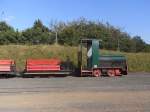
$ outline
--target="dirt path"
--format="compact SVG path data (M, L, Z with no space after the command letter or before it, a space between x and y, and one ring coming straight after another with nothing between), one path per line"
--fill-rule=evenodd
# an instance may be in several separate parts
M12 112L26 112L24 111L33 112L51 112L49 111L58 112L58 111L65 112L101 112L99 111L106 112L149 112L150 110L149 106L150 102L150 91L146 91L144 92L88 92L90 93L82 92L77 92L57 93L53 92L49 93L29 94L23 93L25 94L10 95L4 96L0 96L1 101L0 104L0 109L3 110Z
M150 75L130 75L120 78L82 78L68 77L64 78L38 79L39 78L31 79L5 79L0 80L0 111L3 112L150 112Z

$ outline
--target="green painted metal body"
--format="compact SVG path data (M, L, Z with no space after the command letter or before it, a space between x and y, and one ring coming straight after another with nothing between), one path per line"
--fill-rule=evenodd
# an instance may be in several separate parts
M120 55L102 55L98 58L101 59L110 61L111 60L117 61L122 60L124 60L125 62L126 58L127 57Z
M121 55L115 56L117 55L101 55L99 58L99 63L100 61L99 67L102 68L121 68L121 70L126 71L127 69L126 57Z
M92 42L88 44L88 51L91 47L92 51L91 49L92 52L91 57L87 60L90 60L86 62L88 62L87 64L89 69L101 68L105 67L112 68L110 67L114 68L116 67L124 69L122 68L126 68L126 60L125 56L119 55L100 55L99 44L99 40L94 39L90 41Z
M95 68L99 67L99 56L100 58L99 49L99 41L94 39L93 41L92 39L92 47L91 45L92 49L92 54L91 58L92 60L91 64L91 68Z
M99 40L93 39L85 39L81 40L81 45L79 53L80 51L80 57L78 61L80 62L78 63L81 63L81 64L80 64L78 64L82 66L82 52L83 53L82 49L83 51L83 44L86 44L87 52L87 67L88 69L97 68L99 67L99 59L100 55L99 48Z
M99 42L100 44L99 40L93 39L85 39L81 40L81 46L79 58L79 68L80 68L84 69L82 65L82 52L83 44L86 44L87 52L87 69L90 70L95 69L97 68L103 70L101 69L114 68L119 68L123 71L126 71L127 73L127 65L125 56L119 55L102 55L100 54L99 45L100 47ZM81 64L81 68L80 66ZM86 70L86 67L85 68Z

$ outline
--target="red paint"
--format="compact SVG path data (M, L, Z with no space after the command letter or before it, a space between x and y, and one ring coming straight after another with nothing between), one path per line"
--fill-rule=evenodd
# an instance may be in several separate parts
M60 71L60 65L61 61L58 59L28 59L26 65L26 70L27 72L31 72L46 71Z
M28 59L27 61L27 65L59 65L61 62L61 60L57 59Z
M115 72L114 69L109 69L107 72L108 76L112 77L115 76Z
M110 77L117 76L121 76L121 74L120 69L114 68L116 69L109 69L107 73L109 77L110 75Z
M120 76L121 74L120 70L119 69L115 69L115 74L116 76Z
M0 60L0 72L11 72L11 66L14 65L15 62L12 60Z
M93 69L93 75L96 77L100 77L102 73L101 72L99 69L95 69L94 71Z
M0 60L0 65L10 65L15 63L14 60Z

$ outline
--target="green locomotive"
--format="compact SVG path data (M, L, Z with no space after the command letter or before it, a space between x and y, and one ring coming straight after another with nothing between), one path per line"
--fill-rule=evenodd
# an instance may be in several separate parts
M93 76L98 77L103 75L114 76L118 76L127 75L128 72L126 59L125 56L119 55L118 56L114 55L101 55L99 49L99 45L100 41L95 39L82 39L80 44L80 48L78 54L78 69L81 75L79 76ZM86 66L84 65L84 61L86 60ZM86 49L86 53L84 52L85 50L82 49L86 48ZM86 57L83 55L87 55L86 58L85 60L84 58Z

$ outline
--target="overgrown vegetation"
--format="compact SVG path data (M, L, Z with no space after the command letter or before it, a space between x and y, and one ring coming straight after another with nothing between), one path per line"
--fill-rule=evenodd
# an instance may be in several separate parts
M62 45L76 46L79 44L79 40L82 38L93 38L100 39L102 40L101 44L101 48L103 49L112 50L119 50L125 52L150 52L150 45L146 44L141 38L142 37L138 36L131 37L128 33L124 32L120 29L113 26L108 23L104 23L97 21L91 21L87 20L84 18L80 18L80 19L69 22L51 22L49 26L47 28L40 20L36 20L31 28L27 28L26 30L22 31L14 30L14 28L4 22L0 22L0 43L1 45L14 44L26 44L30 45L43 44L53 44L55 41L55 35L57 31L58 39L58 43Z
M49 58L56 57L62 59L60 60L65 60L68 55L75 66L76 64L77 66L77 47L81 38L94 38L102 40L100 45L101 49L106 49L101 51L102 54L122 54L126 56L128 61L129 69L129 71L141 71L150 72L150 53L146 53L146 52L150 52L150 45L145 43L141 38L140 36L136 36L132 37L126 32L124 32L120 29L113 26L108 23L102 23L98 21L91 21L87 20L84 18L80 18L80 19L69 22L51 22L49 26L47 28L40 20L36 20L31 28L28 28L22 31L15 30L12 26L9 25L5 22L0 22L0 58L3 59L13 59L15 60L17 64L18 70L23 70L26 59L31 58ZM53 45L55 42L55 37L57 33L58 41L58 45ZM122 52L116 52L117 50ZM144 53L139 53L142 52Z
M69 56L71 61L72 61L74 65L77 65L77 51L78 47L65 46L55 45L4 45L0 46L0 59L13 59L16 61L17 67L18 70L22 70L24 69L24 65L26 61L26 59L30 58L34 59L47 58L59 58L62 60L66 60L67 56ZM117 54L115 55L121 54L125 55L127 58L128 63L129 67L129 71L132 72L136 72L141 71L146 72L150 72L150 53L126 53L111 51L105 50L101 50L100 54Z

